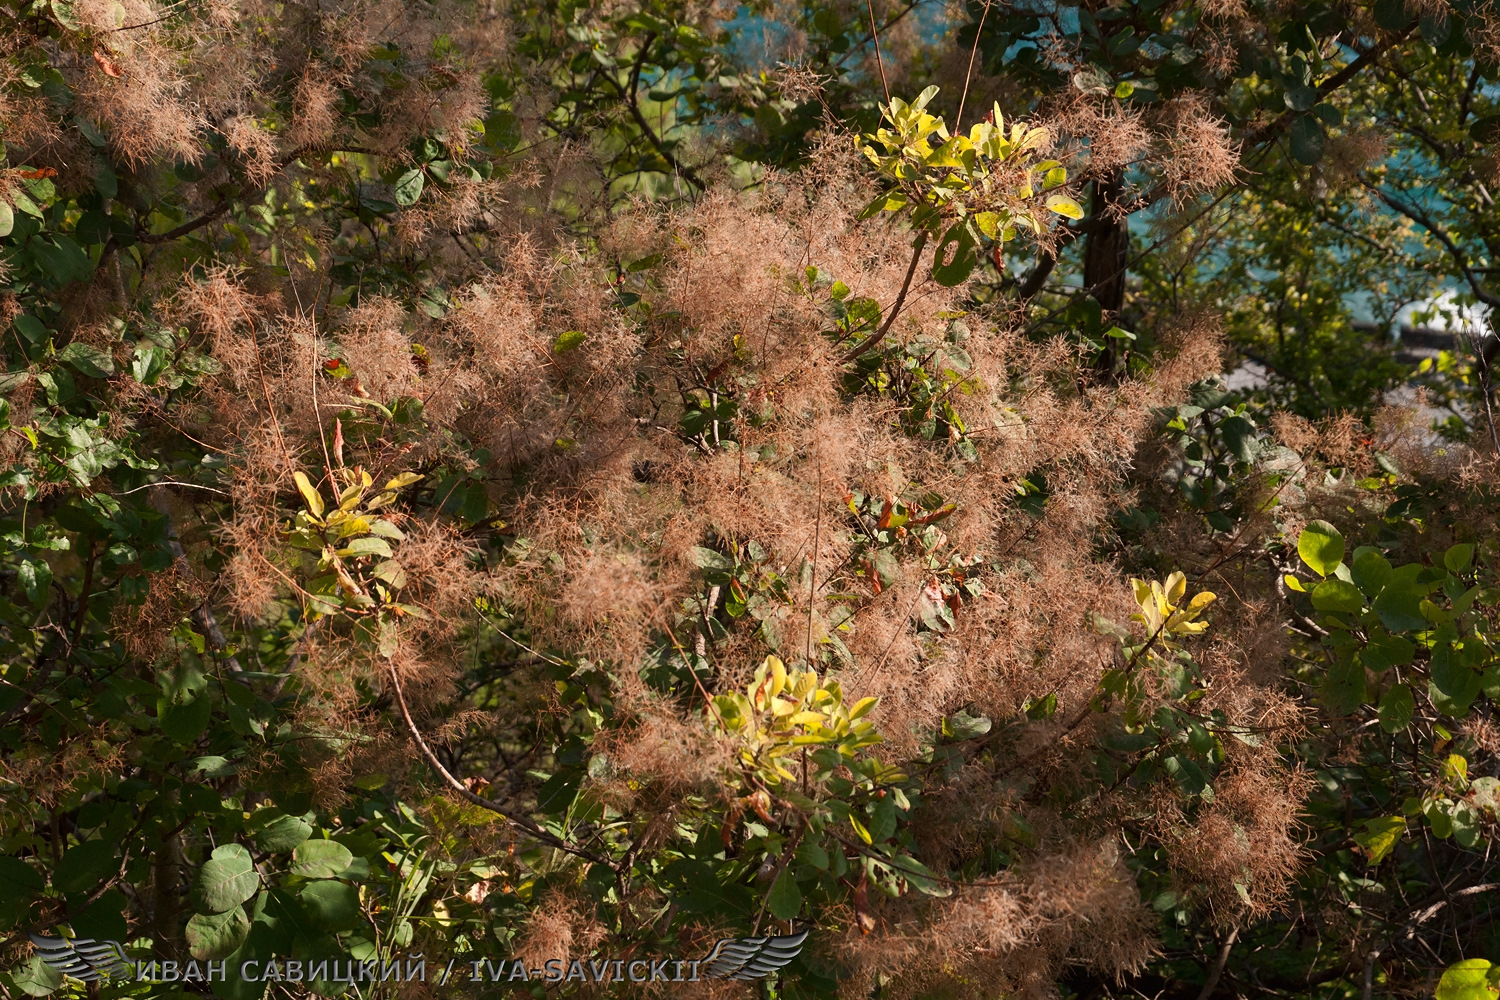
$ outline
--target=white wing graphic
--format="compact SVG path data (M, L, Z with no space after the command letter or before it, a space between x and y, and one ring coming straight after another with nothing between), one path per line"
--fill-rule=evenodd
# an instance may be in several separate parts
M710 978L745 980L759 979L789 964L800 952L809 932L804 931L794 935L733 939L721 939L700 963L701 975Z
M127 977L134 966L120 943L112 940L101 941L90 938L57 938L31 933L29 937L42 961L59 972L85 982L94 982L106 977Z

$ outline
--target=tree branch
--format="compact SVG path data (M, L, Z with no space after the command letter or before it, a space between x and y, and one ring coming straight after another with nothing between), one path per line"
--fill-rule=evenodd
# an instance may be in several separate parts
M604 857L576 847L547 831L528 816L514 813L498 804L471 791L441 763L421 734L410 713L398 675L393 664L388 663L388 669L399 709L410 733L421 754L449 787L469 802L495 813L507 822L524 830L548 845L587 860L613 868L613 864Z
M628 92L615 83L616 88L624 98L635 122L649 143L676 173L688 181L700 191L705 191L707 186L694 170L677 160L650 127L639 107L638 98L639 77L650 46L657 36L651 32L643 40L636 60L631 70Z
M927 240L927 234L924 230L919 235L913 249L913 254L900 290L885 321L877 332L840 358L840 364L851 363L880 342L892 327L906 298Z
M1235 927L1231 930L1221 946L1213 966L1199 995L1197 1000L1209 1000L1217 986L1227 962L1231 950L1238 936L1239 928Z

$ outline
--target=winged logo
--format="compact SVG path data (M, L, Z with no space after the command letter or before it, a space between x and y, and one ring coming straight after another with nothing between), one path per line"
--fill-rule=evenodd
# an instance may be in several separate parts
M58 938L30 933L29 936L42 962L63 974L85 982L94 982L106 977L127 977L133 965L119 941L87 938Z
M719 940L711 951L699 964L700 974L707 978L743 980L759 979L785 966L798 956L809 932L804 931L794 935L744 938L728 938Z

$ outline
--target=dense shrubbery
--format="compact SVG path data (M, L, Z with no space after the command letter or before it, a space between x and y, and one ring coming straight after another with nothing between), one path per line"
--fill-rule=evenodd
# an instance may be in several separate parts
M0 984L9 996L81 991L32 953L27 931L115 940L158 960L391 962L416 952L465 994L521 988L468 975L472 960L701 956L720 938L810 927L809 946L767 989L785 996L1419 995L1489 997L1499 954L1488 860L1497 821L1497 529L1487 361L1461 344L1426 374L1453 414L1440 437L1380 395L1404 376L1389 346L1352 332L1356 292L1382 317L1449 277L1488 305L1496 21L1488 8L1132 2L1058 10L975 4L947 35L925 6L814 4L733 11L675 5L293 4L40 0L0 5L0 244L5 366L0 517ZM340 993L347 982L249 983L108 983L105 995ZM1243 355L1267 366L1268 388L1231 394L1217 376Z

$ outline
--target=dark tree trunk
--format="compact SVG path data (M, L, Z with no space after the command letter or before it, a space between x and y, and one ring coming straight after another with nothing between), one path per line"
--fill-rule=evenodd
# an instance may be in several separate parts
M1091 205L1091 225L1085 238L1083 285L1102 308L1102 324L1107 328L1118 323L1124 302L1130 246L1128 218L1115 216L1112 210L1121 200L1123 185L1122 173L1117 171L1094 182ZM1108 337L1100 361L1100 368L1108 374L1115 374L1120 364L1120 342Z
M154 915L152 933L155 954L162 959L170 960L178 957L178 926L180 911L180 844L178 834L172 833L155 853L153 874Z

